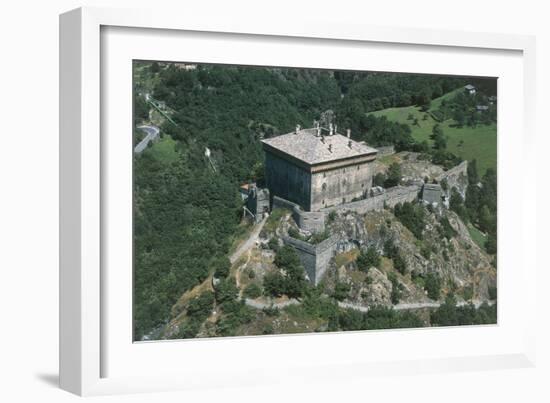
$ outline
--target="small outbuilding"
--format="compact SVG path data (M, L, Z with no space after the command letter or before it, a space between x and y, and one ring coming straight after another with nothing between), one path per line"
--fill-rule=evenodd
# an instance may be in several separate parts
M476 107L476 111L479 112L484 112L488 110L489 108L489 106L487 105L477 105Z
M439 205L443 200L443 194L442 189L440 184L427 184L427 183L423 185L422 194L422 201L427 204L432 205Z
M471 95L474 95L476 93L476 89L474 85L469 84L464 87L464 88L467 93Z
M246 203L246 207L251 214L253 215L255 222L259 222L269 213L270 209L270 194L268 189L264 188L258 188L255 183L248 185L248 197Z

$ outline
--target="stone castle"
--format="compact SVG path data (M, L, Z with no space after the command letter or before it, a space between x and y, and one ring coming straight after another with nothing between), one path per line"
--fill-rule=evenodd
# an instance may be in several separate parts
M298 125L294 132L263 140L262 141L265 154L265 168L266 184L271 197L276 196L297 204L305 211L314 212L365 197L372 186L373 170L372 162L376 159L377 150L351 139L349 129L346 137L336 132L336 127L323 128L317 124L315 128L301 129Z
M294 132L262 140L265 157L265 168L266 188L260 189L254 184L249 185L246 209L254 218L257 223L274 208L285 208L291 211L294 221L302 231L312 233L325 231L325 219L331 211L339 212L352 211L363 214L369 211L392 207L399 203L410 202L420 199L427 204L440 203L444 198L440 185L426 185L422 182L385 189L373 187L374 163L380 151L363 143L352 140L348 129L346 136L338 133L335 127L331 123L327 129L316 123L314 127L303 129L297 126ZM339 238L334 234L316 246L287 236L283 237L283 242L296 250L310 281L315 285L319 283L338 248ZM446 179L451 186L460 178L465 177L467 163L464 162L441 176L440 180Z

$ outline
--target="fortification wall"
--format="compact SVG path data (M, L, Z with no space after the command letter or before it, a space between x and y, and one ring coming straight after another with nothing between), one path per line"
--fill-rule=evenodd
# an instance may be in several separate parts
M468 162L464 161L458 165L446 171L436 178L439 183L445 179L448 185L447 195L449 195L450 191L453 187L457 189L464 199L466 190L468 183L468 178L467 174Z
M316 245L290 237L283 237L284 243L293 247L297 252L301 262L312 284L317 285L323 277L336 250L338 239L338 235L332 235L331 237Z
M281 198L277 196L273 196L273 208L285 208L292 211L292 217L300 229L314 233L323 231L325 227L325 213L321 212L309 212L303 211L299 205L297 204Z
M399 186L388 189L385 193L354 202L326 208L320 211L327 213L331 211L354 211L361 214L374 210L382 210L384 206L393 207L398 203L411 202L417 199L420 187L416 185L409 186Z

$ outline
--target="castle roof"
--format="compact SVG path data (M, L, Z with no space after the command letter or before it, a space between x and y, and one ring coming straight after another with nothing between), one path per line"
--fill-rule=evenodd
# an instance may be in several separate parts
M313 128L311 129L302 129L297 131L267 139L262 140L263 144L273 148L285 154L289 155L310 165L318 164L367 155L374 155L378 152L376 149L350 139L340 134L317 136L317 129Z

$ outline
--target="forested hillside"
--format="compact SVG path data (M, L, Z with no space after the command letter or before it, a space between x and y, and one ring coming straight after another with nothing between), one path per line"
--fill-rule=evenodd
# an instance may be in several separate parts
M135 339L139 340L169 319L171 307L182 293L204 280L213 270L220 257L226 255L240 218L240 201L237 191L239 183L252 179L261 179L263 157L259 139L291 131L297 123L308 128L327 109L334 110L340 131L351 128L353 137L373 145L392 144L401 149L413 149L417 147L408 125L391 122L384 118L367 116L367 112L392 106L424 105L444 93L464 85L466 80L459 78L388 73L335 72L324 70L219 66L198 66L192 69L166 63L134 62L134 120L136 125L149 120L149 108L144 101L145 92L169 106L174 124L165 119L161 126L161 140L134 158L134 222L135 282L134 299ZM211 151L211 160L205 156L206 147Z

